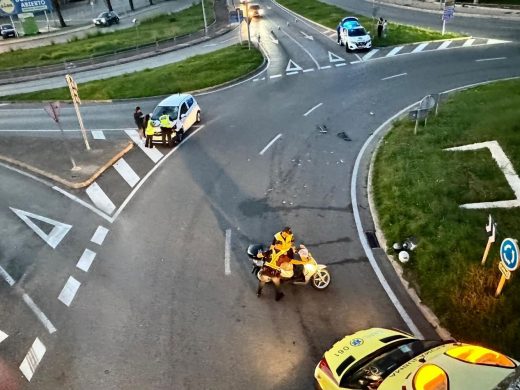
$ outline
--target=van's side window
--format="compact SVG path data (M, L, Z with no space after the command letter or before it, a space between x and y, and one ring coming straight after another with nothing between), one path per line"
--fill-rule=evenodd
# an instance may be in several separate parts
M180 114L182 115L187 113L188 112L188 108L186 104L187 103L183 103L181 107Z
M189 97L191 98L188 98L186 102L188 107L191 107L192 106L194 101L193 102L193 98Z

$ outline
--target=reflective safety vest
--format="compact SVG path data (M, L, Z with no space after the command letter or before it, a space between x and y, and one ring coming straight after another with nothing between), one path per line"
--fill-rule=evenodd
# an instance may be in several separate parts
M170 121L169 115L165 114L164 114L159 117L160 125L161 127L168 128L173 128L174 122Z
M293 235L291 234L286 234L285 238L283 237L282 232L279 232L274 235L274 237L277 242L274 246L274 248L277 252L280 251L284 253L288 252L291 249L293 240Z
M145 132L146 135L154 135L155 131L155 129L152 123L152 120L149 120L146 127Z

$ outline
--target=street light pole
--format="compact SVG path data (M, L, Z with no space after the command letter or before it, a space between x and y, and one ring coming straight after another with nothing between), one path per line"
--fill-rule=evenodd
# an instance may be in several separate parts
M204 27L205 35L207 35L207 22L206 15L205 11L204 0L201 0L202 8L204 23Z
M249 11L249 7L248 2L247 0L245 4L246 10L246 21L247 25L248 41L248 50L251 50L251 46L250 31L250 26Z

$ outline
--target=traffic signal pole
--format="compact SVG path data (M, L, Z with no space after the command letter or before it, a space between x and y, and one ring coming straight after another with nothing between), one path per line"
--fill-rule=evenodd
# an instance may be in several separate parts
M82 119L79 107L79 104L81 104L81 101L79 97L78 89L77 85L73 79L72 76L67 74L65 76L71 95L74 106L82 134L85 144L87 150L90 151L91 149L88 140L86 132Z

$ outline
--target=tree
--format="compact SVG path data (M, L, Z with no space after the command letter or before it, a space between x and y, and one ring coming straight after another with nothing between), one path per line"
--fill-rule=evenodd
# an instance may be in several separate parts
M67 26L62 15L61 10L60 0L52 0L53 6L55 10L58 15L59 21L62 28Z
M129 4L131 9L131 11L135 11L133 0L129 0Z

